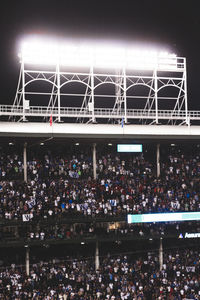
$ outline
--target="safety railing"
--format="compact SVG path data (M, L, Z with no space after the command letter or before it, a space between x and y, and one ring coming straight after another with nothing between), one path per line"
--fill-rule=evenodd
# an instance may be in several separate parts
M95 108L93 112L88 109L89 108L71 107L50 108L43 106L31 106L27 109L23 110L23 106L0 105L0 116L24 116L28 117L32 116L39 117L48 117L52 115L54 117L64 117L68 118L73 117L90 117L93 115L97 118L121 118L126 117L130 119L152 119L156 118L160 119L179 120L183 120L187 118L191 120L200 120L200 111L190 111L186 112L185 110L157 110L137 109L127 109L125 113L125 109L101 108Z

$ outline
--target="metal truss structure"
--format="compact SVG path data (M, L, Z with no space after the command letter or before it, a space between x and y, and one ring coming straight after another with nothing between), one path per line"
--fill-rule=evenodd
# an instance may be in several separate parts
M186 59L176 57L172 66L166 64L149 70L122 68L105 70L93 66L86 68L64 67L57 64L56 66L47 66L41 69L36 65L27 65L22 60L21 68L17 90L13 105L0 105L0 116L7 116L9 121L30 121L47 122L51 115L54 122L89 123L104 123L119 124L122 122L125 124L159 124L178 125L185 124L189 125L191 120L200 120L200 112L188 112L187 95L187 86Z

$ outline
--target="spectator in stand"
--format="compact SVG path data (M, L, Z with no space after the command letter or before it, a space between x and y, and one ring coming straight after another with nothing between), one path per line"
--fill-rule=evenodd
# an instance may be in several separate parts
M144 159L143 155L135 156L128 156L126 160L118 154L105 154L97 158L97 180L92 180L92 163L91 158L82 154L69 156L52 156L50 152L39 159L34 156L28 161L28 169L29 179L26 184L20 179L23 172L23 168L22 159L16 154L11 155L1 154L0 173L1 177L0 186L0 217L4 219L22 219L23 214L29 214L31 219L44 218L50 218L69 215L74 216L120 216L124 214L131 213L173 212L178 211L200 211L199 192L199 183L198 179L200 172L200 160L198 154L192 158L186 157L182 154L176 155L169 155L169 160L164 161L161 165L161 178L156 178L154 169L151 163Z
M134 300L138 299L151 300L159 300L192 299L196 300L200 298L200 252L190 249L180 251L176 250L165 252L163 267L160 272L158 257L153 253L149 252L146 256L136 258L131 256L121 255L117 255L113 257L109 255L101 260L100 267L96 272L92 260L68 258L64 260L55 259L49 262L41 262L30 266L30 276L25 275L25 270L23 266L19 267L13 264L8 268L1 268L0 273L0 298L5 299L67 299L114 300Z

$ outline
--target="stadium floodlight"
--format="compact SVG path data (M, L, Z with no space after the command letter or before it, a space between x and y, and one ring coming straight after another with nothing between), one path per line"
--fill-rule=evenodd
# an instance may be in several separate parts
M20 56L23 61L23 62L33 64L41 64L45 65L56 64L58 60L58 50L57 45L49 42L44 43L44 42L36 40L31 40L33 41L27 41L22 44Z
M48 65L55 65L57 64L67 66L85 66L90 67L90 66L102 68L120 68L152 70L155 69L177 69L177 58L175 54L170 54L166 52L162 52L138 49L126 48L114 46L98 45L96 44L92 45L88 43L88 45L84 44L62 43L55 42L43 39L35 39L30 39L22 43L20 54L21 62L26 63Z

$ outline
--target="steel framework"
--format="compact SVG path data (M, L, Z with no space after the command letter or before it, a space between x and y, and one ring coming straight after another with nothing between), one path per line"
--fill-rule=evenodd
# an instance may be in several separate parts
M54 122L89 123L106 123L119 124L123 119L125 124L131 123L136 124L190 124L190 119L199 120L199 113L192 112L188 112L187 95L187 86L186 59L181 57L174 57L171 65L159 63L153 68L148 70L123 68L104 70L93 66L79 69L71 67L64 67L58 64L55 66L46 66L41 69L36 65L32 65L21 62L21 69L16 94L13 105L9 106L5 105L0 105L0 116L9 116L8 121L47 121L51 115Z

